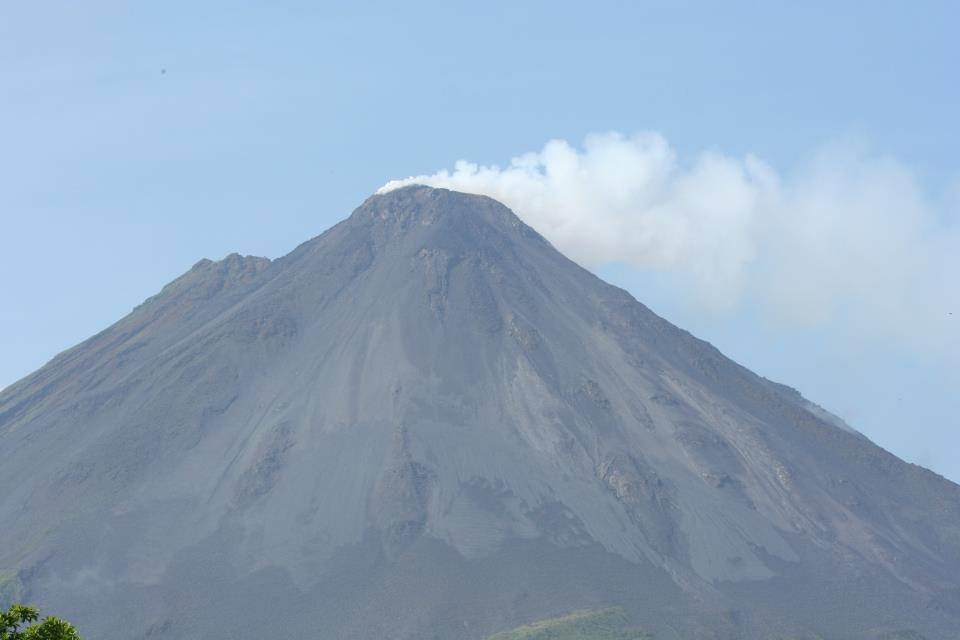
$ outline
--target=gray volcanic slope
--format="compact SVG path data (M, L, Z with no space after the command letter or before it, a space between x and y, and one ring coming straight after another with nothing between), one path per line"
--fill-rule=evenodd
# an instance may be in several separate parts
M478 639L522 623L583 608L618 606L660 638L824 637L829 638L960 638L960 487L887 453L782 385L758 377L565 258L506 208L490 199L419 186L372 197L346 220L277 261L233 255L219 262L202 261L114 325L0 393L0 600L26 599L77 621L89 639L173 638Z

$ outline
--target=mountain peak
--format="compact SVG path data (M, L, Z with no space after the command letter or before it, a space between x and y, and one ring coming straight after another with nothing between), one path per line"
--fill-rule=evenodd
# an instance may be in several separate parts
M564 257L503 205L487 197L413 185L370 197L346 220L276 261L234 255L199 264L133 313L0 394L0 450L12 452L0 469L0 576L15 576L15 587L89 625L91 637L258 637L275 632L278 619L289 637L383 638L453 637L478 640L504 627L574 609L619 606L655 630L698 637L693 621L735 610L741 638L794 634L794 622L816 631L829 611L834 637L867 639L866 629L898 629L906 622L935 639L952 638L960 620L960 488L907 464L833 423L798 395L747 371Z
M372 195L353 213L350 219L357 222L378 222L405 228L414 225L426 226L435 224L448 225L470 224L477 225L487 224L503 229L520 229L526 234L533 232L508 207L490 197L423 185L410 185Z

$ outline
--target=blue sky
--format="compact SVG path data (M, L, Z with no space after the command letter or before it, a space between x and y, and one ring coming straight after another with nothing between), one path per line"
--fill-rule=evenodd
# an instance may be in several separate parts
M218 258L232 251L276 257L327 228L389 179L431 174L461 159L502 166L558 137L578 148L589 133L654 131L667 140L680 165L692 165L707 151L736 161L756 156L783 180L792 201L806 201L808 167L828 149L856 149L854 167L896 166L872 181L849 180L846 189L882 189L885 175L903 176L928 242L895 258L909 269L935 246L946 255L955 247L945 230L956 230L960 181L956 27L960 19L955 3L685 3L363 2L51 3L39 1L0 7L0 268L5 276L0 331L0 386L17 380L63 349L106 327L202 257ZM905 300L892 319L876 301L799 323L775 317L751 294L717 312L699 305L700 292L670 268L645 268L628 254L606 261L594 255L590 266L676 323L713 343L758 373L795 386L898 455L960 480L960 362L944 311ZM956 300L949 274L939 273L925 300ZM893 329L908 324L934 336L925 346ZM896 269L875 280L858 280L881 292ZM912 289L891 287L889 297L907 296Z

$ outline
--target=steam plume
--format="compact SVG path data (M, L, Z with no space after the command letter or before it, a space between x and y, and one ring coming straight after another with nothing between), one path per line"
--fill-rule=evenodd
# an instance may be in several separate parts
M807 166L791 175L782 175L757 156L733 157L716 152L705 152L684 164L661 134L605 134L589 135L580 149L562 140L551 140L540 150L514 157L506 167L484 166L461 160L450 170L389 182L381 192L414 183L488 195L505 203L570 257L592 268L615 262L668 273L681 284L681 293L706 310L723 313L751 303L777 321L808 325L831 321L843 325L851 337L891 340L902 347L957 359L960 354L960 239L954 207L934 203L922 190L911 171L896 160L837 145L822 151Z

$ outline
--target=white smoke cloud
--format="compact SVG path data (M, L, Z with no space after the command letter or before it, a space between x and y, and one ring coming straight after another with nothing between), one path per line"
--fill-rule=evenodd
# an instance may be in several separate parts
M682 163L666 140L655 132L627 136L609 133L588 136L579 150L564 140L551 140L541 150L514 157L506 168L458 161L453 169L389 182L381 191L416 183L490 196L504 203L570 257L592 268L616 262L671 274L684 286L681 292L712 312L732 312L749 303L772 319L807 326L828 322L843 325L852 339L880 339L906 349L960 358L960 240L955 205L931 202L909 169L895 160L840 146L824 150L803 169L785 176L754 155L738 158L714 152L701 153L692 163Z

